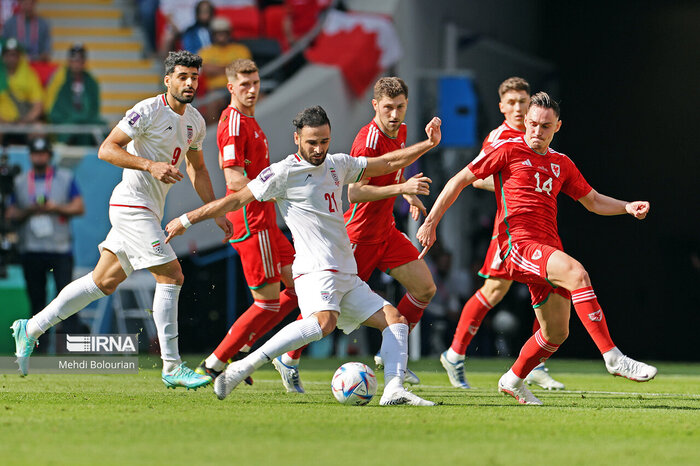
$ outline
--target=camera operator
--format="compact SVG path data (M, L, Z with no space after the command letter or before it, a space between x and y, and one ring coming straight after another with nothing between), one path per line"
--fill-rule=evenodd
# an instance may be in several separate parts
M52 151L48 140L42 137L31 139L29 144L31 169L15 177L14 190L7 211L8 220L16 222L19 227L19 239L18 248L32 314L36 314L44 308L47 302L46 290L47 274L52 270L57 293L72 280L73 259L71 234L69 222L70 217L84 214L84 204L73 175L69 170L57 168L51 165ZM76 315L63 322L59 332L68 333L78 333L82 327Z

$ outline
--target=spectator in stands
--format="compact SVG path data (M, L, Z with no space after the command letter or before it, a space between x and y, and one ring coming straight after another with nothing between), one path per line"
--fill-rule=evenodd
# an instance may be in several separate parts
M19 224L19 251L32 313L36 314L44 308L47 302L46 287L48 271L52 271L57 293L72 280L73 261L71 232L68 220L72 217L84 214L84 204L73 175L69 170L56 168L51 165L52 151L47 139L40 137L32 140L29 145L30 153L31 169L15 177L14 190L7 213L8 219ZM76 314L63 322L60 331L68 333L79 331L81 326Z
M158 31L159 36L157 38L160 56L167 56L168 52L177 49L182 38L182 34L191 26L195 23L195 10L196 0L160 0L158 8L161 16L165 22L164 27Z
M199 55L203 58L202 72L206 79L208 89L225 88L228 82L225 72L226 66L237 59L242 58L253 59L249 47L232 41L232 27L230 21L224 17L216 17L212 19L210 27L212 38L212 44L200 50Z
M38 61L47 62L51 60L51 39L50 28L48 22L36 14L36 0L19 0L19 11L7 21L3 27L3 37L8 38L16 38L27 54L31 61Z
M215 11L212 3L208 0L203 0L196 4L195 12L196 22L186 30L182 37L182 45L184 49L196 54L203 48L212 44L209 27Z
M0 68L0 123L34 123L39 121L42 115L42 108L43 90L39 78L36 73L30 66L17 40L13 38L6 41L2 49L2 62ZM4 143L13 142L6 139L11 135L6 135ZM19 141L27 141L23 138L18 138Z
M160 0L138 0L138 21L143 31L146 41L146 50L144 50L144 56L150 57L154 55L158 49L158 43L156 37L156 17Z
M76 43L69 49L67 66L60 68L53 76L47 87L45 103L45 109L49 122L56 124L99 124L103 123L100 118L100 91L98 82L86 69L86 49L82 44ZM96 142L91 134L62 134L57 137L58 141L75 145L96 145Z

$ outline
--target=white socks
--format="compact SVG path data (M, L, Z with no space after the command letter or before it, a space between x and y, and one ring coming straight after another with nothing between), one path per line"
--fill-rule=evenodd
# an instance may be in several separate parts
M153 316L157 331L164 371L169 373L176 368L181 362L178 346L178 300L181 287L180 285L156 283L153 305Z
M205 362L205 366L216 371L221 371L226 367L226 362L218 359L213 352L209 357L206 358Z
M465 355L461 355L453 350L454 349L450 348L445 352L445 357L450 363L455 364L465 360Z
M285 354L281 355L281 360L285 365L290 366L296 366L300 363L300 359L293 359L287 354L289 353L283 353Z
M624 356L622 352L616 347L615 347L610 350L602 354L604 360L607 366L616 366L617 362L620 357Z
M323 335L322 330L315 316L311 316L300 320L294 321L283 328L259 348L242 360L251 365L256 369L275 358L289 351L297 349L307 344L321 339Z
M94 283L91 272L80 278L75 280L64 287L52 302L47 305L44 309L29 320L27 324L27 333L30 338L37 338L53 326L71 316L85 307L92 302L106 295Z
M408 336L409 330L408 325L398 323L387 326L382 332L383 341L380 350L380 354L383 359L384 367L385 391L388 389L392 390L402 386L408 359Z

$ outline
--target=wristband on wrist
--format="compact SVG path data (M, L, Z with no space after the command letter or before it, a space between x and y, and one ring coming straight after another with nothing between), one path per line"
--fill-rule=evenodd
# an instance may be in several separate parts
M188 229L192 224L187 216L187 214L183 214L178 218L185 229Z

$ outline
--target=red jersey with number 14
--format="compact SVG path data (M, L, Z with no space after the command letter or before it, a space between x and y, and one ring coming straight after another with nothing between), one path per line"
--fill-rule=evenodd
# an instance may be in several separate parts
M537 154L526 143L523 137L499 141L487 146L467 167L480 179L493 174L498 212L496 217L502 220L499 226L499 246L507 254L512 243L522 240L530 240L561 248L561 241L558 234L557 219L557 195L562 191L576 201L589 193L592 189L571 160L565 155L548 148L546 155Z
M229 167L242 167L247 178L252 180L264 169L270 165L268 143L265 135L255 119L240 112L234 106L229 106L222 112L217 129L217 142L222 169ZM265 202L253 201L241 209L227 213L227 217L232 224L234 232L231 240L241 240L247 238L253 233L276 226L276 214L273 202ZM227 187L226 194L233 193Z
M381 243L388 237L389 230L394 227L393 207L395 200L395 196L384 199L368 202L351 204L344 215L347 230L351 243ZM350 155L354 157L376 157L405 147L407 128L405 124L401 124L398 134L394 139L384 134L373 119L371 122L360 130L353 143ZM375 186L385 186L401 183L402 169L395 172L370 178L368 184Z

